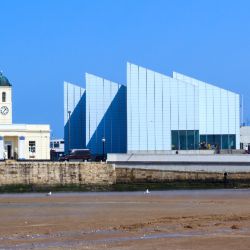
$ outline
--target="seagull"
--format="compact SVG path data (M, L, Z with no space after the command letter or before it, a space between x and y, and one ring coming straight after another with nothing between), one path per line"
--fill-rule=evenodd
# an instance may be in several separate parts
M150 193L148 189L147 188L145 192L143 193L148 194Z
M52 194L51 190L48 194L47 192L47 196L51 196Z

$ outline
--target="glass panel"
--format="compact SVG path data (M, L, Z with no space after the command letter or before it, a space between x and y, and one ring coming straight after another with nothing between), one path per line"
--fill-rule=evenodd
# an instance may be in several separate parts
M232 149L236 149L236 136L234 135L229 135L229 148Z
M178 150L179 148L179 144L178 131L174 130L176 131L171 131L172 141L172 150Z
M197 130L179 130L181 131L176 130L172 130L171 132L172 140L172 150L179 150L177 149L186 150L190 150L199 149L199 131Z
M206 135L200 135L200 143L206 143Z
M195 130L195 149L199 149L199 130Z
M214 136L214 140L215 146L217 146L218 148L218 145L220 149L221 147L221 135L216 135Z
M188 141L187 146L189 148L186 148L191 150L195 149L195 144L194 146L195 140L194 135L194 131L190 130L191 131L187 131L187 143Z
M214 135L207 135L207 143L208 149L211 149L214 145Z
M186 131L179 131L180 141L180 149L182 150L186 150L187 148L187 138Z
M235 149L236 147L236 136L231 134L232 135L223 134L225 135L200 135L200 149L205 149L206 147L206 141L207 143L207 148L210 149L215 149L219 147L221 149ZM207 138L207 142L206 140Z
M222 149L228 149L228 135L222 135Z

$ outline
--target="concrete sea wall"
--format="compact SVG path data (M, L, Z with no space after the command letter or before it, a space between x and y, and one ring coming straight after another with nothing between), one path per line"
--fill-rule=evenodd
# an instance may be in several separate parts
M233 180L234 181L242 181L246 182L247 180L250 184L250 172L237 172L239 173L231 172L227 172L225 175L225 172L213 172L177 171L171 171L161 170L149 169L127 168L116 168L116 183L148 183L171 182L176 182L180 181L181 182L185 181L189 182L195 181L200 182L204 181L205 182L221 182Z
M250 185L250 171L229 172L217 171L212 172L204 171L181 171L154 169L146 169L142 167L139 168L115 166L115 164L96 163L62 162L16 162L0 162L0 187L17 185L42 186L79 186L83 185L98 186L111 186L115 184L151 183L191 182L209 183L230 181L231 180L238 183L246 183Z

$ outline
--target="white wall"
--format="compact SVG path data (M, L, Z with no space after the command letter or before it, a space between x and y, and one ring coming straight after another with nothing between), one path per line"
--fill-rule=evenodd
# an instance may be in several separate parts
M8 114L6 115L4 115L0 113L0 124L12 124L12 87L8 86L0 86L0 108L4 106L6 106L9 110ZM2 93L5 92L6 94L6 102L2 102Z
M86 127L86 93L85 89L73 84L64 81L64 132L65 148L65 152L68 153L69 149L78 148L85 148L86 146L85 142L86 132L85 133ZM69 111L70 113L70 123L69 120ZM70 137L70 146L69 143L69 135Z
M144 151L169 150L171 149L171 130L199 130L198 95L197 86L177 79L175 79L131 63L127 63L127 118L128 140L128 151L135 151L139 150Z
M199 126L200 134L206 134L210 135L217 134L236 134L236 148L239 149L240 147L240 135L239 131L240 125L240 98L239 94L234 93L230 91L223 89L193 78L187 76L173 71L173 78L197 85L199 94Z

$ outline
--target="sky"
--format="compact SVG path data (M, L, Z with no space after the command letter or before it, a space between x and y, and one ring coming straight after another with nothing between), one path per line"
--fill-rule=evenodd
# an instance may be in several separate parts
M0 0L0 69L13 85L13 123L50 124L53 138L63 137L63 82L67 81L85 87L84 77L85 71L126 85L126 61L134 63L164 74L171 75L173 70L238 93L244 96L244 121L250 124L250 108L247 107L250 101L250 1L246 0L231 1L224 0L104 0Z

